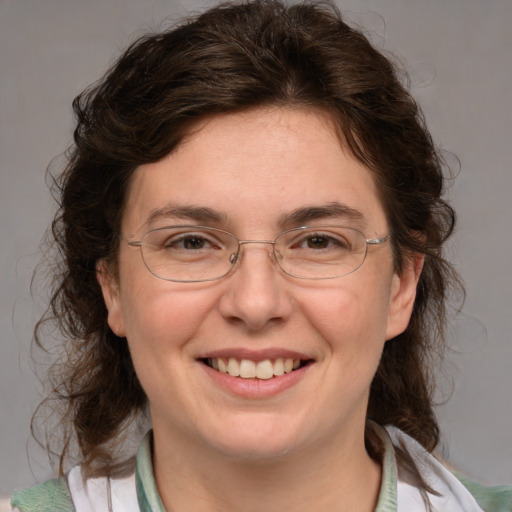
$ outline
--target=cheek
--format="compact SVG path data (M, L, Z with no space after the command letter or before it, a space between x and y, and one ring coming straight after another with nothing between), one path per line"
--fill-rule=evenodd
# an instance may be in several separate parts
M391 279L387 282L378 284L369 279L367 283L348 279L341 285L327 289L311 291L303 296L301 303L304 314L316 330L330 347L332 353L341 354L347 360L354 360L367 355L373 354L375 359L379 359L386 337L386 332L389 308L389 295Z
M179 292L167 289L153 289L130 292L127 302L123 306L127 336L130 341L136 343L142 339L146 342L168 345L179 345L186 342L188 338L192 335L210 308L210 301L198 294Z
M122 308L127 339L134 364L138 374L149 368L166 372L175 364L182 359L188 349L187 343L194 337L212 308L212 294L207 294L208 290L193 289L189 284L187 288L182 285L157 279L146 272L147 275L132 274L129 280L124 281L125 287L122 291Z

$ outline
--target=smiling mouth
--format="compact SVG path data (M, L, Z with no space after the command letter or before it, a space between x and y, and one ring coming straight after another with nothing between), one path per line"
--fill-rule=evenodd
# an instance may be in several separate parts
M311 360L306 360L287 358L266 359L258 362L247 359L239 359L231 357L229 358L218 357L216 358L206 358L200 360L206 365L215 370L228 375L245 379L260 379L267 380L287 374L299 369L312 362Z

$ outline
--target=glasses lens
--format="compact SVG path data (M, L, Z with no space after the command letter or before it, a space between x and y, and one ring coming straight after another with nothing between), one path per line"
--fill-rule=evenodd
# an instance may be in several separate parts
M232 257L238 252L238 241L234 236L224 231L212 228L185 225L161 228L150 231L143 237L141 246L143 259L150 272L162 279L174 281L188 282L214 280L226 275L231 269L236 258Z
M333 226L319 226L308 228L298 228L282 233L276 240L275 250L278 262L282 269L290 275L301 278L310 279L326 279L344 276L353 272L361 266L365 259L367 246L365 235L356 229Z

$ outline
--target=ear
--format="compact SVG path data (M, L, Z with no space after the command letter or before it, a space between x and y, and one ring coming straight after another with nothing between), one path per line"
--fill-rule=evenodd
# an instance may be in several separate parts
M101 288L103 296L108 313L108 324L111 329L117 336L122 337L126 336L123 316L119 292L119 285L117 280L113 274L111 269L105 260L100 260L96 266L96 276Z
M386 339L390 339L402 333L407 328L412 312L416 296L417 285L420 277L424 262L424 255L419 253L414 253L404 261L404 266L400 274L395 273L392 279L391 292L388 317L388 321L386 333Z

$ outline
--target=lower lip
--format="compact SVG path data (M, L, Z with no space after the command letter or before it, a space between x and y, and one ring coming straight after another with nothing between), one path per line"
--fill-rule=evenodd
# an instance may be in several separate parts
M220 387L234 395L248 399L263 399L273 397L292 387L300 382L312 365L311 363L289 373L280 376L276 376L269 379L255 379L257 378L246 379L239 377L233 377L215 370L203 363L199 363L204 369L208 376Z

